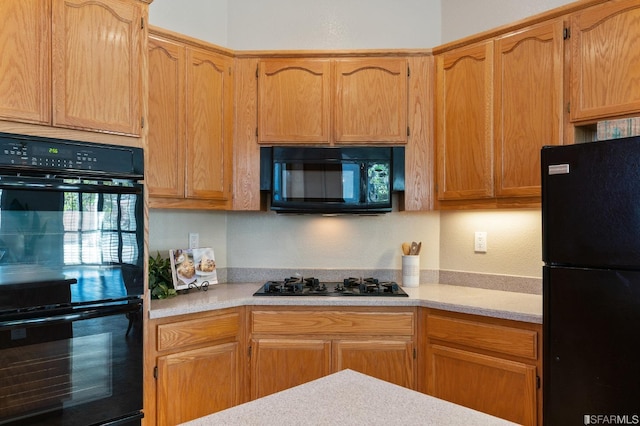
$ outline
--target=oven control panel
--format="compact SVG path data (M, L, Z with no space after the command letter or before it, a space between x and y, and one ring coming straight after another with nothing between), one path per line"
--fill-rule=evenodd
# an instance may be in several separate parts
M73 141L0 133L0 167L21 170L29 169L46 172L69 171L79 172L83 171L102 174L142 175L142 150L138 148L125 147Z

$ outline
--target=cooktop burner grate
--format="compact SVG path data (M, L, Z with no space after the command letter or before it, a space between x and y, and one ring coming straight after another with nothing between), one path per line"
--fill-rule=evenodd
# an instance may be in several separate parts
M316 278L291 277L278 281L267 281L258 291L254 293L254 296L364 296L387 297L408 297L408 295L396 282L390 281L380 281L374 278L346 278L342 281L330 282L323 282Z

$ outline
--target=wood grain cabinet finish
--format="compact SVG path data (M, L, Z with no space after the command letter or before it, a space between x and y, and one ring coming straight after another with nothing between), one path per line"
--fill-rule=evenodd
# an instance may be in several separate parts
M251 380L252 398L257 398L348 368L409 388L415 388L415 332L416 322L414 309L378 310L304 310L284 308L271 310L254 309L251 314Z
M407 140L408 70L407 60L403 58L363 58L361 59L340 59L334 61L335 89L334 116L334 137L335 143L347 144L368 143L394 143L405 144Z
M327 143L329 139L331 100L331 62L327 59L307 59L301 60L285 59L267 59L259 61L258 87L258 143Z
M144 53L143 46L146 36L142 5L136 2L124 0L104 0L96 1L76 0L52 1L52 13L53 19L52 32L53 110L53 125L140 136L142 126L142 75L141 58Z
M443 200L489 198L493 196L493 133L493 41L489 40L449 51L436 57L436 110L437 187L438 199Z
M234 308L224 310L165 318L149 321L145 358L145 424L176 425L244 402L246 393L243 362L245 350L243 323L243 310Z
M4 17L0 30L0 48L2 55L0 62L0 118L10 120L44 124L49 124L51 120L51 76L50 69L51 47L51 2L43 0L5 0L0 3L0 16Z
M258 142L264 144L309 143L314 144L407 143L408 67L406 58L347 58L341 59L319 58L270 58L260 60L258 71Z
M233 115L233 58L164 34L153 28L149 38L149 121L147 177L151 208L220 209L228 208L231 202Z
M499 37L495 41L495 93L494 97L495 177L495 196L500 197L528 197L541 195L540 164L540 151L543 146L562 144L563 130L563 99L564 57L563 20L558 19Z
M146 31L143 19L146 15L147 5L139 1L121 0L68 0L62 1L40 0L3 0L0 5L0 15L4 18L0 32L0 42L3 58L0 62L0 119L97 132L140 137L142 132L143 84L143 60Z
M539 325L428 310L426 318L426 369L427 393L437 397L524 425L541 425L541 390L539 383L541 373L541 329Z
M611 1L585 9L572 15L570 22L571 66L571 95L570 112L572 121L594 121L598 119L640 113L640 36L640 3L635 0Z

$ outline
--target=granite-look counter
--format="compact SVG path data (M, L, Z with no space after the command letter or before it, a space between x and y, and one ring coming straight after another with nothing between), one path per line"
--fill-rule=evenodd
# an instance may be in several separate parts
M227 425L417 425L457 426L462 425L513 425L513 423L393 384L350 370L343 370L331 375L234 407L185 423L185 426Z
M444 310L533 323L542 324L542 296L538 295L442 284L423 284L416 288L402 287L410 297L385 297L347 296L343 297L309 296L290 296L280 297L272 296L254 297L253 293L258 290L263 283L212 284L207 291L190 290L189 294L183 294L169 299L152 301L150 315L151 319L246 305L313 306L418 306Z

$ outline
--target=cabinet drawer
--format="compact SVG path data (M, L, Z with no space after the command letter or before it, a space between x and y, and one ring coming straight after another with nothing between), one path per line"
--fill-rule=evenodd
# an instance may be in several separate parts
M430 339L436 339L472 347L530 359L537 359L537 331L520 329L491 324L480 323L434 315L430 315L428 319L427 334Z
M223 315L214 317L208 317L165 324L158 325L157 350L162 351L190 345L203 344L226 338L237 336L239 332L240 319L237 313Z
M296 312L252 311L252 333L259 333L283 335L301 334L310 335L351 335L355 334L370 335L400 335L413 336L415 327L415 321L413 312L342 312L336 311Z

